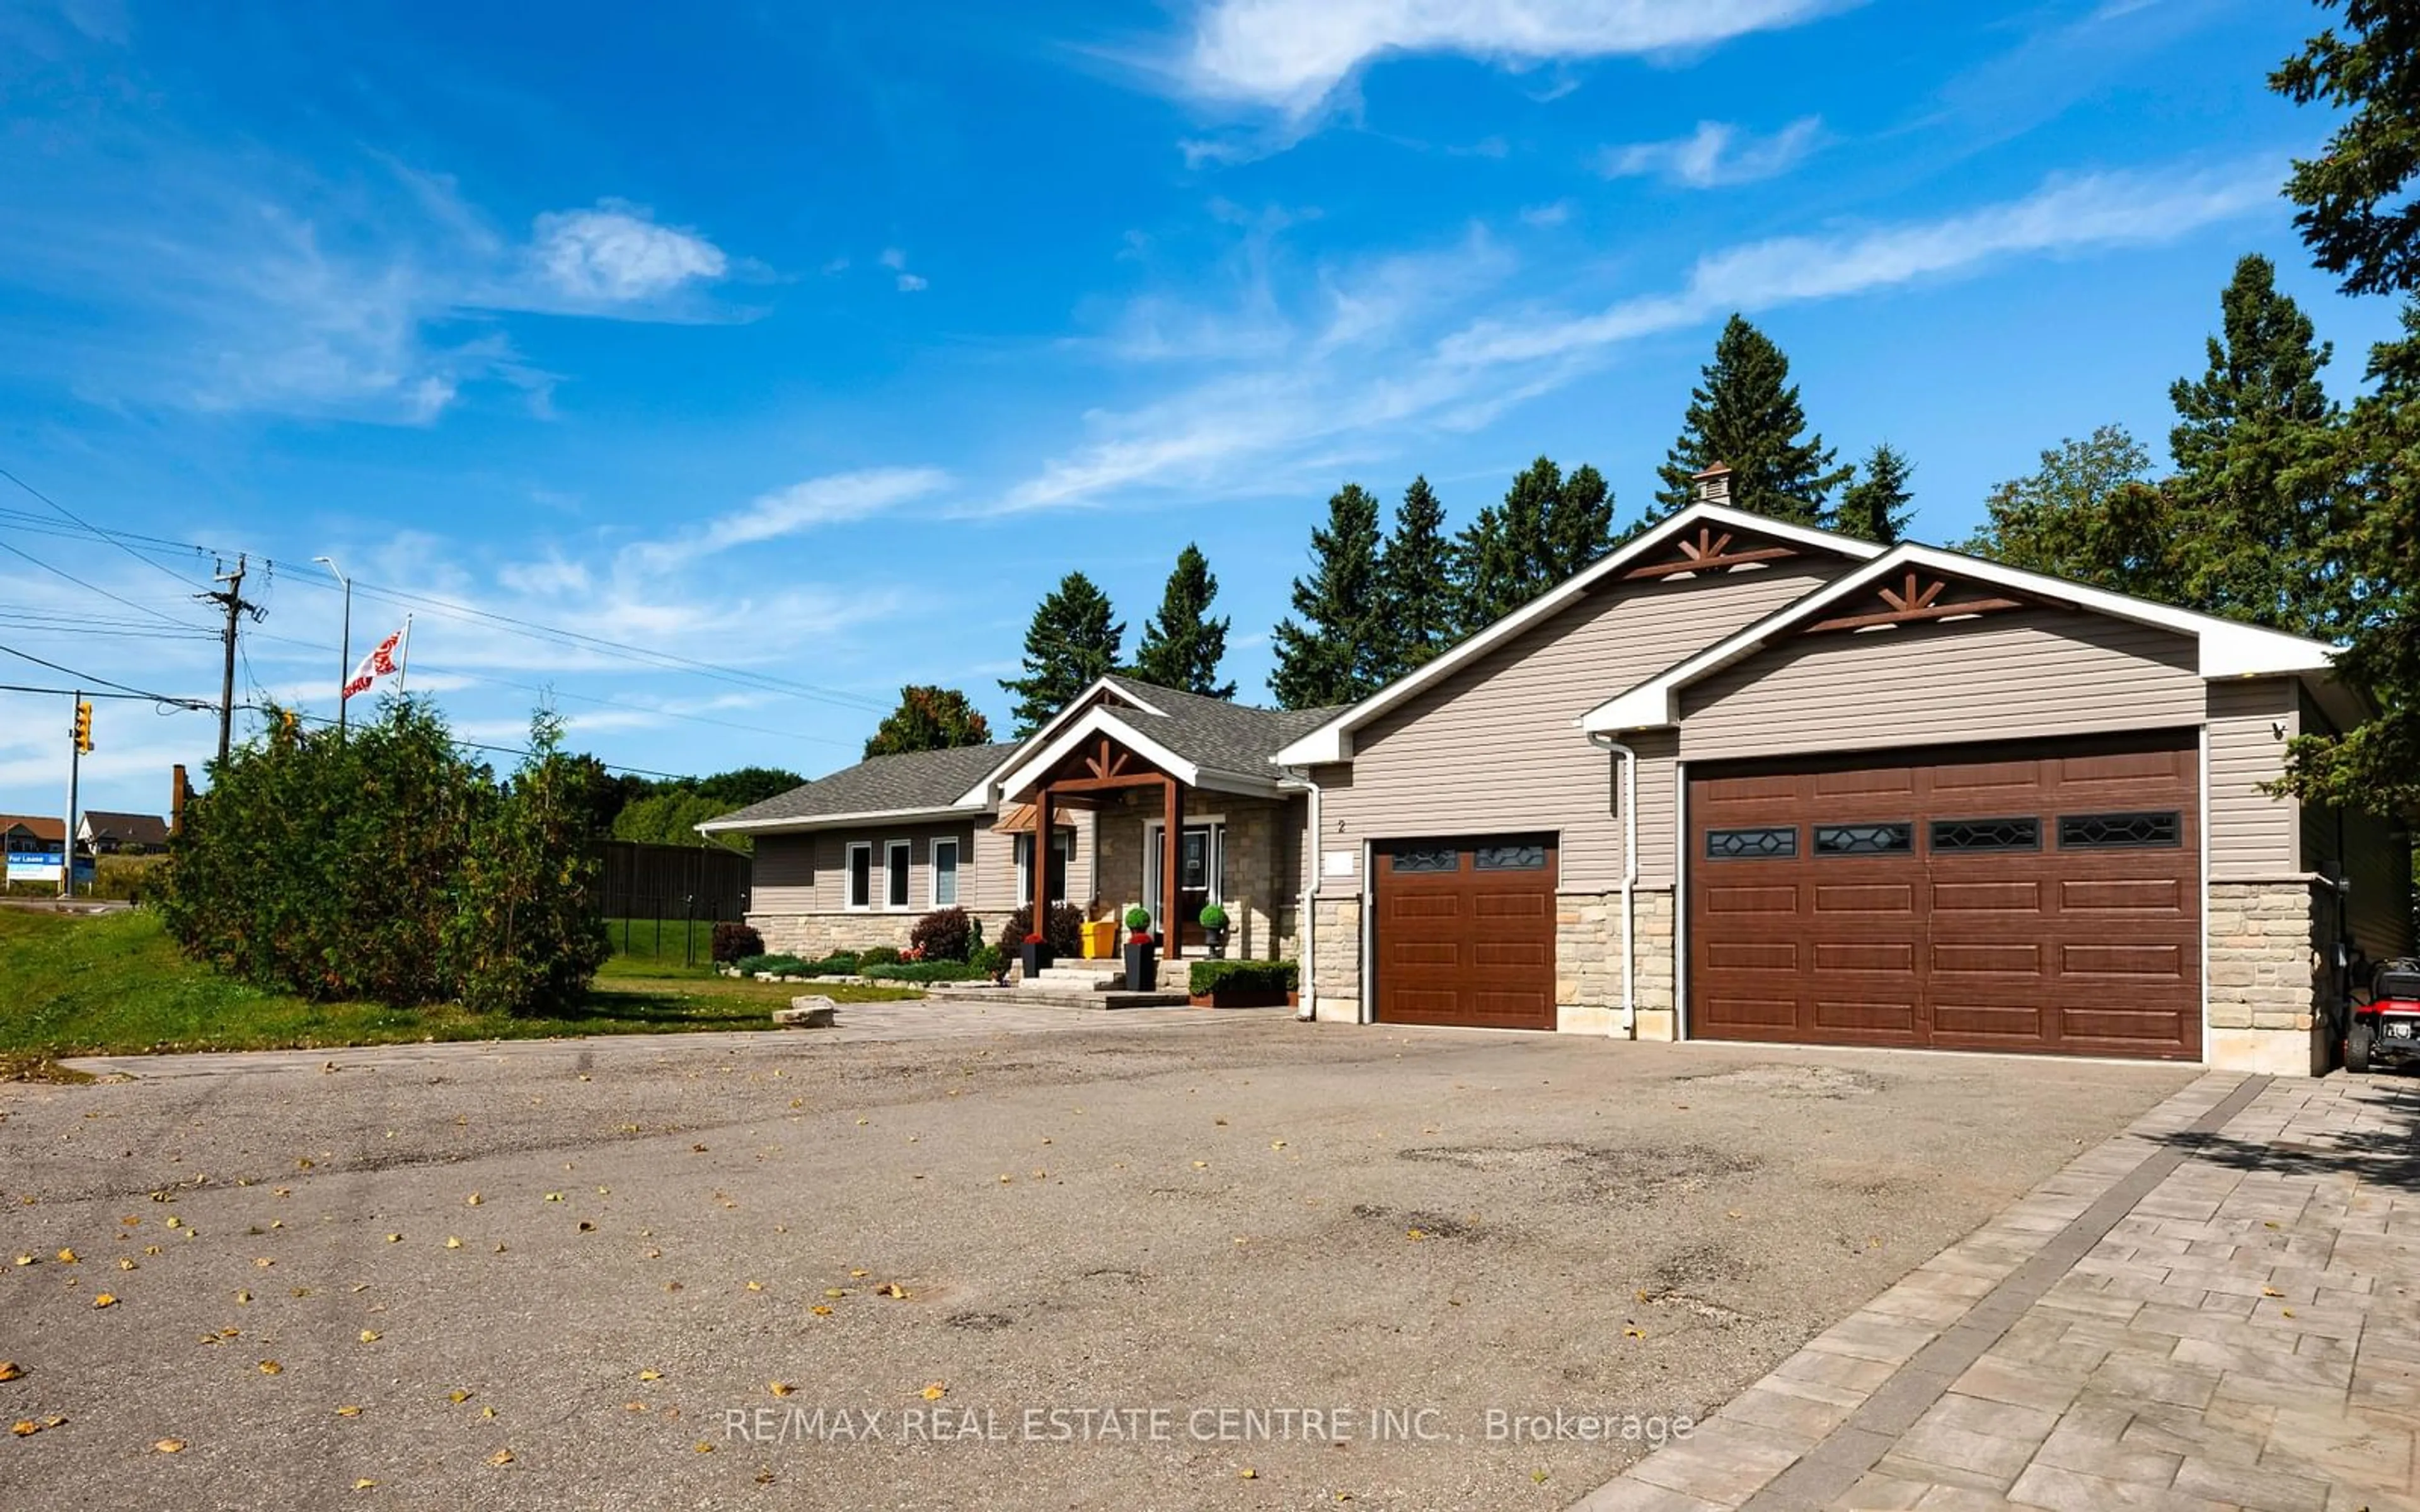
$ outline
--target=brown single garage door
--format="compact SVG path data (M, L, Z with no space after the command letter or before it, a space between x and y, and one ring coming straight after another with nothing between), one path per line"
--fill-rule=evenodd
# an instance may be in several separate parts
M1553 1030L1557 1023L1554 968L1557 857L1553 837L1533 835L1393 841L1378 845L1375 856L1375 1008L1380 1022Z
M1900 764L1714 769L1689 781L1691 1033L1710 1039L1919 1046L2197 1059L2200 1054L2197 747L2190 732L2149 739L2056 747L1960 748Z

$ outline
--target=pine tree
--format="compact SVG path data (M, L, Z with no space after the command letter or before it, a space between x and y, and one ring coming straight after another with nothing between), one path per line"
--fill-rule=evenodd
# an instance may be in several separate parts
M1018 738L1033 733L1095 680L1117 669L1125 625L1115 620L1110 600L1081 571L1069 572L1037 608L1024 640L1025 677L1001 681L1000 686L1018 699L1014 713Z
M1864 465L1863 473L1845 487L1833 525L1841 532L1886 547L1904 538L1906 527L1913 516L1910 483L1913 468L1906 458L1885 443L1878 444Z
M1237 689L1234 681L1217 682L1231 620L1208 617L1218 586L1197 545L1189 543L1179 555L1165 588L1162 604L1154 618L1146 624L1137 654L1135 672L1144 682L1219 699L1232 699Z
M1457 537L1453 548L1457 628L1466 636L1486 626L1529 600L1548 585L1544 544L1548 518L1559 509L1565 482L1557 464L1543 455L1516 475L1500 503L1483 507Z
M2314 344L2314 325L2290 297L2277 291L2271 261L2254 254L2242 258L2222 299L2222 334L2208 342L2208 369L2200 380L2178 379L2169 392L2180 420L2169 435L2177 473L2165 484L2180 512L2180 548L2186 554L2183 591L2191 606L2303 635L2326 636L2335 615L2328 602L2341 579L2330 563L2339 477L2338 411L2319 379L2333 348Z
M986 717L973 707L963 692L936 686L911 685L901 687L899 705L885 717L863 748L865 757L951 748L989 743L992 734Z
M1537 553L1544 587L1553 587L1600 560L1611 548L1614 502L1609 486L1593 466L1583 463L1563 480L1547 509L1541 529Z
M1374 674L1382 685L1413 671L1450 645L1456 634L1450 544L1443 534L1443 508L1423 475L1407 486L1379 561L1384 647Z
M1282 708L1295 709L1356 702L1378 687L1379 506L1375 497L1350 482L1330 498L1326 525L1311 532L1311 574L1293 581L1292 603L1295 616L1280 621L1273 635L1278 664L1269 683Z
M1741 316L1733 314L1716 341L1714 357L1685 412L1683 431L1658 472L1664 486L1658 492L1659 517L1686 506L1694 498L1693 475L1720 461L1732 469L1730 503L1735 507L1804 525L1823 525L1831 491L1851 477L1853 468L1834 468L1835 455L1818 435L1807 436L1807 420L1796 386L1789 382L1789 362L1779 347Z

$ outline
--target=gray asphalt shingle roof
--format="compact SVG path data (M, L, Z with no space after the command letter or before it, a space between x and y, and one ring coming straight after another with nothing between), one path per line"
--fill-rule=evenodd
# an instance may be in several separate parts
M949 808L1027 743L1014 742L875 758L712 821L716 824L844 819L854 815ZM1118 708L1118 717L1190 763L1228 772L1274 777L1268 762L1280 748L1340 713L1338 706L1288 711L1259 708L1166 688L1114 675L1106 680L1123 698L1150 706Z
M715 823L815 819L857 814L949 808L1017 748L1014 742L876 757L720 818Z

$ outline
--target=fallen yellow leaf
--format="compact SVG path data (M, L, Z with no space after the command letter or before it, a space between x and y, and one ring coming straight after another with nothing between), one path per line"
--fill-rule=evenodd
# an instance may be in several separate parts
M859 1268L850 1270L851 1277L860 1278L867 1276L871 1273L865 1269Z
M795 1393L796 1387L787 1381L775 1381L768 1384L769 1393L777 1397L785 1397Z
M922 1394L923 1397L927 1400L939 1400L946 1395L946 1383L936 1381L923 1388Z
M698 1441L694 1446L694 1452L700 1454L706 1454L714 1452L716 1446L709 1441Z
M746 1285L746 1289L754 1292L760 1292L764 1289L761 1282L751 1280Z
M445 1247L449 1249L458 1249L462 1247L462 1242L458 1237L449 1236L445 1242Z
M448 1393L449 1401L458 1405L469 1400L473 1394L467 1390L458 1388Z
M235 1302L240 1304L248 1304L253 1300L252 1294L247 1290L239 1290L234 1297Z
M123 1272L132 1272L138 1268L135 1261L128 1257L120 1257L117 1261L117 1267Z
M817 1304L810 1307L810 1313L815 1316L822 1317L833 1316L833 1310L830 1305Z
M257 1363L257 1367L261 1374L272 1376L282 1373L282 1365L274 1359L265 1359Z
M37 1258L31 1254L19 1254L14 1258L14 1264L21 1267L30 1266L37 1263Z
M473 1207L481 1205L483 1198L479 1193L473 1192L467 1196L466 1205Z
M8 1361L0 1361L0 1382L11 1381L22 1378L23 1372L16 1363Z
M353 1489L357 1491L374 1489L378 1483L374 1480L366 1478L358 1478L353 1484Z
M510 1448L501 1448L488 1458L488 1464L500 1467L513 1462L515 1458Z
M381 1337L380 1334L375 1331L365 1329L358 1335L360 1342L366 1343L376 1342Z
M156 1442L153 1447L162 1454L175 1454L182 1452L186 1446L185 1441L172 1438L167 1438Z
M360 1417L365 1410L359 1405L347 1404L338 1406L334 1411L339 1417L350 1419Z
M116 1304L117 1299L112 1294L105 1291L97 1295L93 1300L92 1306L96 1309L108 1308Z
M63 1248L57 1252L57 1258L61 1263L71 1264L78 1263L78 1257L71 1248Z
M651 1368L641 1370L638 1374L638 1379L644 1381L652 1381L661 1379L661 1373L657 1370Z
M40 1426L30 1420L19 1420L12 1425L11 1432L20 1437L28 1437L41 1430Z
M1239 1470L1238 1474L1238 1479L1257 1479L1257 1471L1249 1467L1246 1467Z

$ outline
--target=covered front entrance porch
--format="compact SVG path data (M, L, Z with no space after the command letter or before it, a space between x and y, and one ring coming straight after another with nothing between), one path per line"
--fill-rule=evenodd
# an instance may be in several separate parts
M1032 808L1037 832L1051 833L1070 809L1094 810L1099 844L1094 892L1088 914L1112 910L1121 915L1132 900L1147 910L1164 959L1174 960L1201 951L1203 936L1200 915L1210 903L1223 902L1223 823L1188 823L1190 789L1180 778L1106 733L1094 734L1052 764L1025 790L1008 796ZM1047 918L1053 893L1047 868L1032 868L1030 880L1034 918ZM1135 842L1111 844L1133 832ZM1135 868L1132 877L1120 875L1129 864Z

